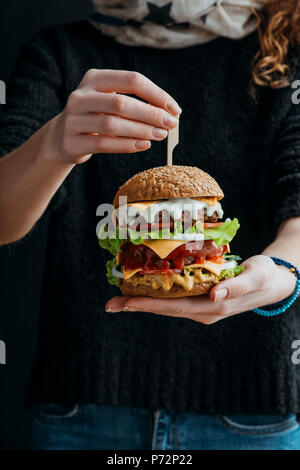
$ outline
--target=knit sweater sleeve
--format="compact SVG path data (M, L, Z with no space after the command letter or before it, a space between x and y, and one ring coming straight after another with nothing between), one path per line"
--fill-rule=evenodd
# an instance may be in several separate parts
M273 164L271 169L272 179L272 199L274 210L274 230L276 231L282 222L287 218L300 216L300 102L298 103L300 96L299 90L295 95L295 89L290 87L285 90L282 96L285 103L282 102L282 106L286 105L288 99L289 106L289 110L280 127L275 145ZM297 74L296 80L300 80L300 68Z
M0 158L18 147L47 122L63 109L63 83L56 51L58 47L54 31L49 29L42 33L34 35L22 48L10 79L7 84L6 96L8 104L0 106ZM65 188L62 186L53 197L46 211L48 214L56 208L65 197Z

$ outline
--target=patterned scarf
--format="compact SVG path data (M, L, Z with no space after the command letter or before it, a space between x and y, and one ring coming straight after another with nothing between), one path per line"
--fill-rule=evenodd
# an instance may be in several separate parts
M241 39L256 29L256 20L253 10L261 8L266 0L154 0L150 1L142 0L93 0L95 12L92 17L92 24L104 34L115 37L116 41L131 46L145 46L165 49L182 48L205 43L221 36L233 39Z

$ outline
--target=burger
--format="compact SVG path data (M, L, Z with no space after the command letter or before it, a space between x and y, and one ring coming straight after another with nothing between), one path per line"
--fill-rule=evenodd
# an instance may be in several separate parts
M222 221L223 211L220 202L224 195L217 182L208 174L196 167L174 165L152 168L135 175L119 188L113 201L112 224L101 224L98 233L100 246L110 251L114 258L107 262L107 277L109 282L120 287L122 293L127 296L147 296L159 298L183 297L207 294L213 286L223 280L238 275L244 268L238 265L240 257L230 254L230 244L240 226L237 219Z

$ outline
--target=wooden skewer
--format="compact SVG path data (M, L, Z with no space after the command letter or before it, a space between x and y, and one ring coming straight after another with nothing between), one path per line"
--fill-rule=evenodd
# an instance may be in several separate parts
M168 133L167 148L167 165L172 167L173 163L173 150L178 143L179 141L179 120L178 123L175 128L171 129Z

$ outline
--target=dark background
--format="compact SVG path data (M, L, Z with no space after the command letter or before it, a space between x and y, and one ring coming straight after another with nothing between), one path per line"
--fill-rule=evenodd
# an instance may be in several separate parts
M47 227L44 226L23 243L0 247L0 339L6 342L7 356L6 365L0 365L0 449L22 449L31 447L30 431L31 415L24 410L23 402L26 385L34 353L37 326L40 292ZM48 26L55 24L75 21L87 18L91 11L91 5L89 0L0 0L0 80L8 81L21 44L25 41L34 33Z

